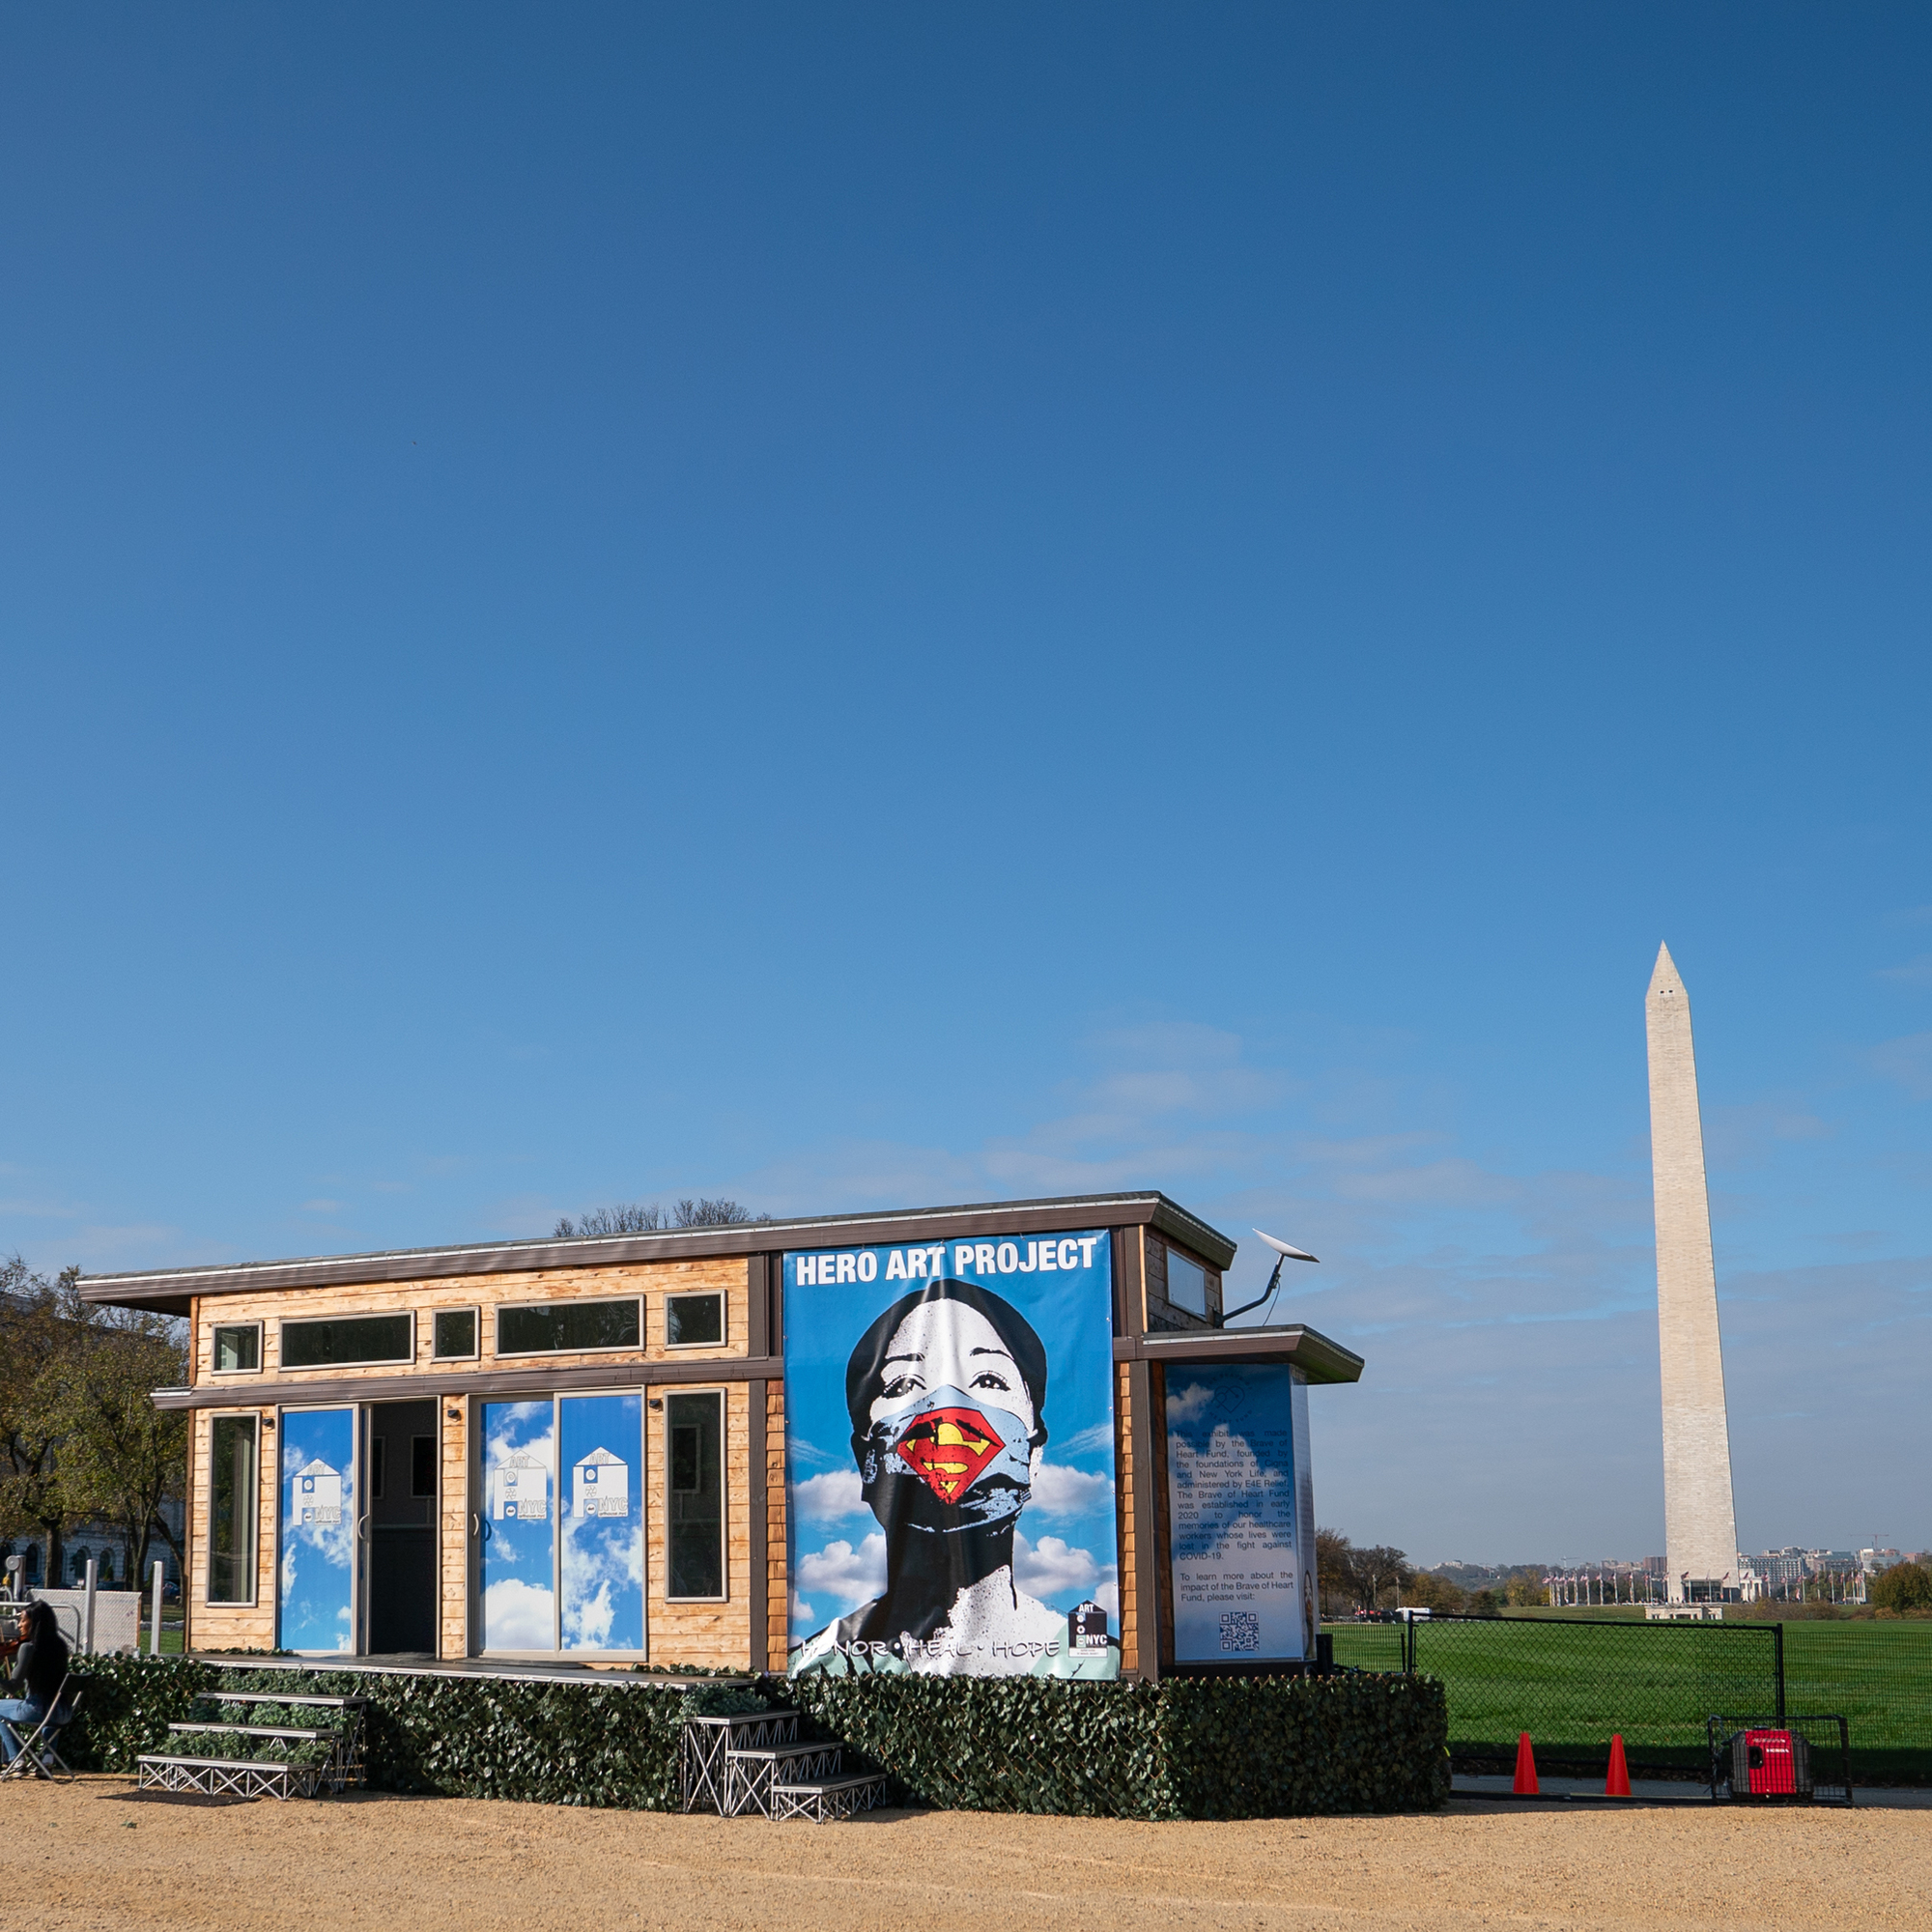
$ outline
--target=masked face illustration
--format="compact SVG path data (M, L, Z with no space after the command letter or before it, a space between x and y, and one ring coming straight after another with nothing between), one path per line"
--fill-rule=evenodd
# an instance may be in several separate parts
M1032 1435L1036 1423L1032 1396L997 1330L979 1312L956 1301L923 1304L909 1314L889 1344L880 1389L870 1406L870 1428L859 1450L867 1498L884 1521L889 1514L923 1528L953 1529L999 1521L1022 1510L1030 1493Z

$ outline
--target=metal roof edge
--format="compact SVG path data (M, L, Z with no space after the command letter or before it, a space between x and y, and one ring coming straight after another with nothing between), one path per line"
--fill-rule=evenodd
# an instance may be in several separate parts
M326 1286L343 1286L724 1255L747 1255L815 1244L790 1237L845 1237L826 1244L855 1244L892 1233L978 1223L971 1232L995 1232L982 1224L1051 1218L1062 1226L1151 1224L1225 1268L1237 1245L1156 1189L803 1217L610 1236L544 1237L82 1276L78 1292L86 1302L140 1307L173 1304L182 1310L188 1295Z

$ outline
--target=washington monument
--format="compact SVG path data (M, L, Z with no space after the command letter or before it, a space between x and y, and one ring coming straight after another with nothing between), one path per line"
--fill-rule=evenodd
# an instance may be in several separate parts
M1658 1278L1668 1596L1670 1602L1720 1600L1738 1589L1740 1580L1727 1421L1700 1112L1688 996L1666 947L1661 947L1645 1004L1648 1055Z

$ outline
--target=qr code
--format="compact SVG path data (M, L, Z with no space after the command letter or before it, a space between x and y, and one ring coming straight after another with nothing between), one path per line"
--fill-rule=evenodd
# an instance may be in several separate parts
M1225 1653L1257 1653L1260 1646L1260 1629L1258 1615L1248 1612L1229 1612L1222 1615L1220 1621L1220 1648Z

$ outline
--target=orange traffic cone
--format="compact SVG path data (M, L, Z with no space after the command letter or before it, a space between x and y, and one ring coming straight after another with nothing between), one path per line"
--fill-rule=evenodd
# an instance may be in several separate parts
M1624 1745L1620 1734L1614 1734L1611 1745L1605 1795L1611 1797L1628 1797L1632 1795Z
M1515 1775L1514 1791L1515 1795L1539 1795L1540 1788L1529 1733L1520 1733Z

